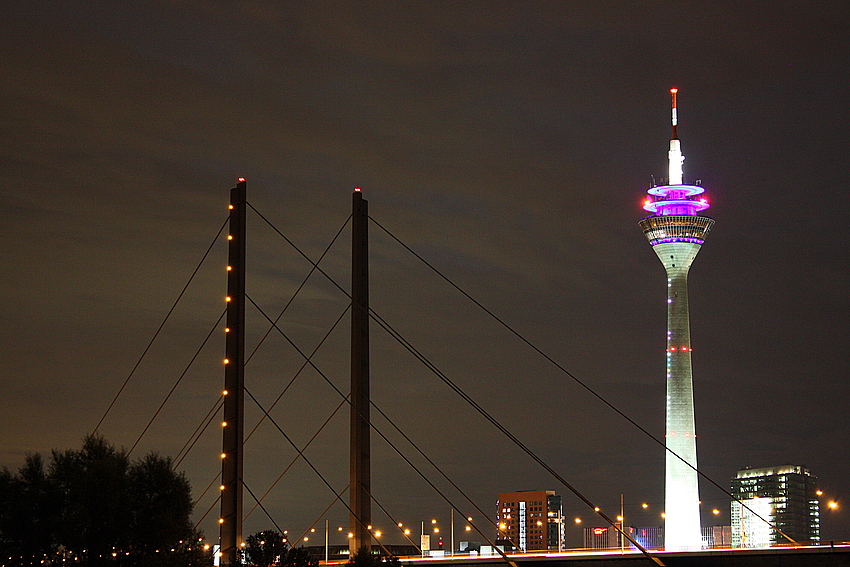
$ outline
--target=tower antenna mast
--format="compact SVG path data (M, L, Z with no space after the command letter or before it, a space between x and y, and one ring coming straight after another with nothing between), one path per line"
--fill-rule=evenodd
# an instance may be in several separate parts
M669 185L681 185L683 182L683 166L684 156L682 155L680 142L677 132L677 96L678 88L671 88L670 91L672 99L672 131L668 155L669 165L669 177L668 181Z

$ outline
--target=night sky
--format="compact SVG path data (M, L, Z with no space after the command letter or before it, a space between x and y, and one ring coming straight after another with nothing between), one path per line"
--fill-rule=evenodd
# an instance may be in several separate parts
M665 271L637 226L651 176L666 177L670 87L679 87L679 122L686 182L703 181L716 224L690 271L690 300L699 466L723 488L739 468L793 463L808 466L839 511L823 510L822 537L850 540L847 218L850 7L846 3L609 1L545 2L422 2L88 1L5 0L0 7L0 110L4 216L0 465L17 470L27 453L76 448L95 427L212 241L213 250L99 431L117 445L131 448L224 309L226 242L217 232L226 219L229 190L244 175L250 204L311 258L318 258L348 219L352 188L361 187L373 218L567 370L656 436L664 436ZM370 229L372 307L430 360L595 503L614 515L623 492L629 524L662 525L664 451L445 283L373 224ZM372 327L372 399L492 518L498 492L552 488L564 495L565 514L594 525L588 510L376 326ZM131 457L153 450L174 457L221 393L224 336L216 329ZM249 210L249 296L275 318L310 271L310 265L255 212ZM373 434L373 492L396 520L415 527L434 517L447 527L450 507ZM297 462L263 503L281 527L297 533L319 517L347 527L347 512L339 503L321 517L334 496L303 462ZM304 351L312 351L347 307L347 297L315 273L281 319L280 328ZM271 415L302 446L341 402L317 371L307 369L296 379ZM304 361L279 333L272 332L246 367L246 384L259 400L269 406ZM246 445L245 482L261 495L289 463L295 451L268 422ZM348 484L348 418L346 406L305 453L337 490ZM181 464L199 497L219 470L220 431L215 422ZM343 391L349 378L347 315L314 357L320 370ZM349 287L349 225L320 264L342 287ZM729 498L703 482L704 522L729 524ZM253 350L269 327L258 308L248 307L248 347ZM464 515L481 515L423 465ZM274 526L258 509L245 522L246 534ZM423 462L379 417L374 422L420 466ZM217 537L217 507L201 524L208 537ZM373 524L387 532L392 523L374 505ZM196 521L213 504L213 489L196 506ZM261 413L248 401L246 427L251 430ZM569 541L578 545L580 529L569 524Z

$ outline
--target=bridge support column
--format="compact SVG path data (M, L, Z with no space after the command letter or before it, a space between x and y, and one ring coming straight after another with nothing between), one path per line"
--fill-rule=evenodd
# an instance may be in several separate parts
M368 212L367 203L359 189L355 189L353 196L352 223L352 257L351 364L350 463L350 534L350 551L352 555L363 546L371 547L371 534L368 528L371 523L370 428L369 345L368 243Z
M220 565L225 566L241 566L240 555L242 536L244 406L245 288L245 265L246 181L240 178L236 188L231 190L230 201L227 301L226 306L226 339L223 431L221 491L220 540Z

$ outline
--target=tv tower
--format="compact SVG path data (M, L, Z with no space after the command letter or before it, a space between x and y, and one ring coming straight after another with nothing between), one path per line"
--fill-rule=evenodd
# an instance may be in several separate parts
M690 267L714 221L698 214L710 207L706 200L698 197L705 191L701 186L683 184L683 157L677 133L677 88L670 89L672 97L672 134L669 147L669 178L666 185L650 187L644 209L652 214L639 222L640 226L665 268L667 275L667 310L668 322L666 348L666 408L665 549L700 549L702 545L700 520L691 358L687 278Z

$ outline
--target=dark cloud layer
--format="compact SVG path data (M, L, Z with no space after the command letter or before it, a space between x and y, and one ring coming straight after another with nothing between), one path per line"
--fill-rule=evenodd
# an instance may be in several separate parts
M680 126L687 179L703 179L717 223L690 275L700 467L723 486L739 467L804 462L834 499L850 496L848 425L846 194L848 8L836 4L653 2L504 3L240 2L11 2L0 7L5 26L0 43L4 241L1 466L18 467L25 453L75 446L92 430L225 219L228 187L244 174L252 205L314 259L319 256L348 217L351 187L362 186L375 219L579 378L656 435L663 424L664 272L636 226L649 176L665 176L669 87L680 87ZM663 451L473 306L372 225L372 306L469 393L599 504L651 501L656 511L638 520L653 525L663 504ZM502 439L377 327L372 331L375 401L490 514L496 492L559 486ZM110 440L131 447L223 309L225 248L221 240L101 430ZM138 448L176 454L220 390L222 340L208 344ZM252 215L249 286L252 299L276 317L310 268L259 216ZM448 506L376 440L375 495L402 521L412 524L431 516L448 519ZM316 273L283 318L282 326L304 350L311 351L346 308L345 298ZM316 371L304 371L273 414L298 443L306 442L340 401ZM304 465L298 463L269 497L267 508L294 531L309 524L332 498ZM270 404L303 361L275 332L247 366L252 392ZM250 440L246 481L262 493L295 454L267 424ZM347 483L346 416L338 414L308 453L337 487ZM216 473L218 434L211 430L182 464L199 495ZM318 353L316 363L338 387L346 389L346 318ZM322 264L345 287L348 277L346 231ZM824 537L850 538L845 512L824 517ZM252 309L248 344L255 345L267 328L260 313ZM702 494L708 506L722 506L724 496L706 484ZM245 524L248 530L267 528L270 522L255 511ZM208 494L198 505L198 520L213 501ZM211 515L201 524L209 535L217 532ZM569 514L586 514L575 501L567 500ZM330 522L344 524L344 512L337 506Z

